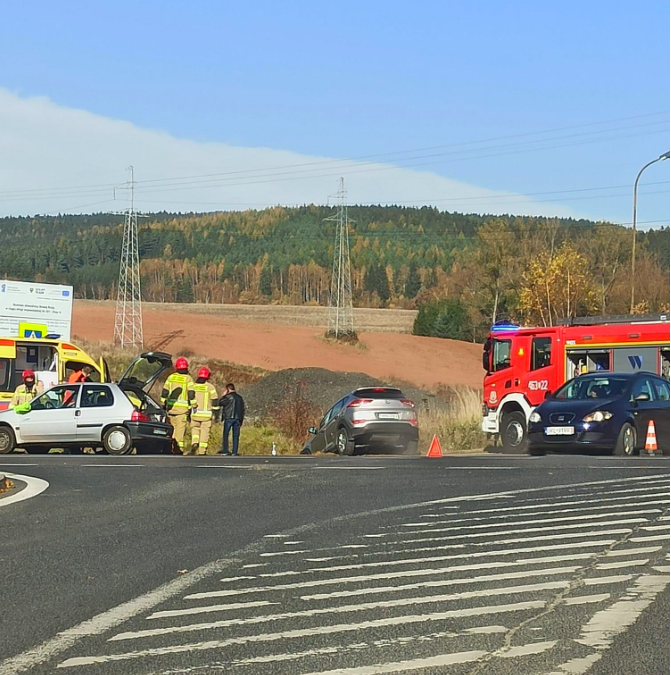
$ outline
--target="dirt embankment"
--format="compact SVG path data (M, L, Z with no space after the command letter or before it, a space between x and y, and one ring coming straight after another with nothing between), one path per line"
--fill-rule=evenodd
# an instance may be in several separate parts
M152 305L144 310L145 347L164 350L176 355L184 352L275 371L288 368L324 368L333 371L363 373L382 381L404 381L424 389L434 389L441 385L478 387L482 386L481 346L464 342L414 336L409 334L364 332L360 334L361 346L335 344L324 339L322 330L313 326L300 326L250 321L195 311L159 309L160 305ZM91 340L110 340L113 334L114 308L112 303L75 302L72 335Z

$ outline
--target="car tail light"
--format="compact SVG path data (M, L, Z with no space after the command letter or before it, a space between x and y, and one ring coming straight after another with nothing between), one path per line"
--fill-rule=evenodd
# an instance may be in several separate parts
M413 401L408 399L401 399L400 402L403 405L407 407L414 408L415 408L415 405Z
M148 416L144 413L137 410L134 410L131 415L131 421L138 422L149 422L150 420Z
M372 403L374 401L371 399L355 399L348 404L348 408L353 408L358 407L364 404Z
M410 426L417 427L418 425L418 421L416 417L408 420L408 422L412 425Z
M363 419L352 419L351 422L353 425L357 425L366 423L369 420Z

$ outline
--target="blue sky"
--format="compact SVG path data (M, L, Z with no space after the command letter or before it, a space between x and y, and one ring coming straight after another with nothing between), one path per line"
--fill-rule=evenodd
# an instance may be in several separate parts
M631 184L640 166L669 148L669 7L666 1L591 0L587 2L404 1L278 2L66 2L5 3L0 32L0 87L20 97L46 96L55 104L165 132L178 139L243 147L283 150L307 156L345 158L453 144L586 124L621 120L504 142L537 141L512 152L484 151L428 158L417 152L423 171L489 191L523 194ZM544 202L556 200L558 212L629 222L632 202L627 188L614 188L588 200L589 192L537 197ZM84 174L88 182L107 182L118 167L80 169L70 160L67 171L31 176L26 168L11 189L79 185ZM641 190L652 193L641 199L640 220L668 221L668 163L650 169L642 182L665 182ZM163 162L160 176L150 161L131 157L127 162L142 166L145 179L201 174L193 164ZM382 171L377 183L357 192L357 176L347 178L351 194L362 201L394 197ZM437 184L430 186L441 194L403 193L419 200L455 195ZM267 194L259 187L259 199L280 200L277 192ZM544 143L550 147L539 152L537 138L558 139ZM13 208L40 210L25 201ZM183 192L174 191L170 200L186 199ZM188 193L194 205L203 194ZM123 163L117 173L124 180Z

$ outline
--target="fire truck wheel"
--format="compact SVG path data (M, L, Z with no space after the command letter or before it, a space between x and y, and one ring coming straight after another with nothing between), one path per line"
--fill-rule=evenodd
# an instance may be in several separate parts
M630 423L624 423L619 434L617 442L614 449L614 454L618 456L634 456L636 454L636 432L634 428Z
M504 450L510 452L522 452L526 451L527 441L527 431L526 418L523 412L519 411L514 411L503 416L502 424L501 439Z

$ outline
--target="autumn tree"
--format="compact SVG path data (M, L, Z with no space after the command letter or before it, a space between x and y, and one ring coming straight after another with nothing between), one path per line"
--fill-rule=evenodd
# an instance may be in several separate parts
M597 308L597 295L595 291L595 282L590 270L590 264L587 258L579 253L571 243L565 241L555 253L545 250L532 260L522 276L520 295L520 308L525 319L529 323L547 326L555 324L558 320L588 314Z

